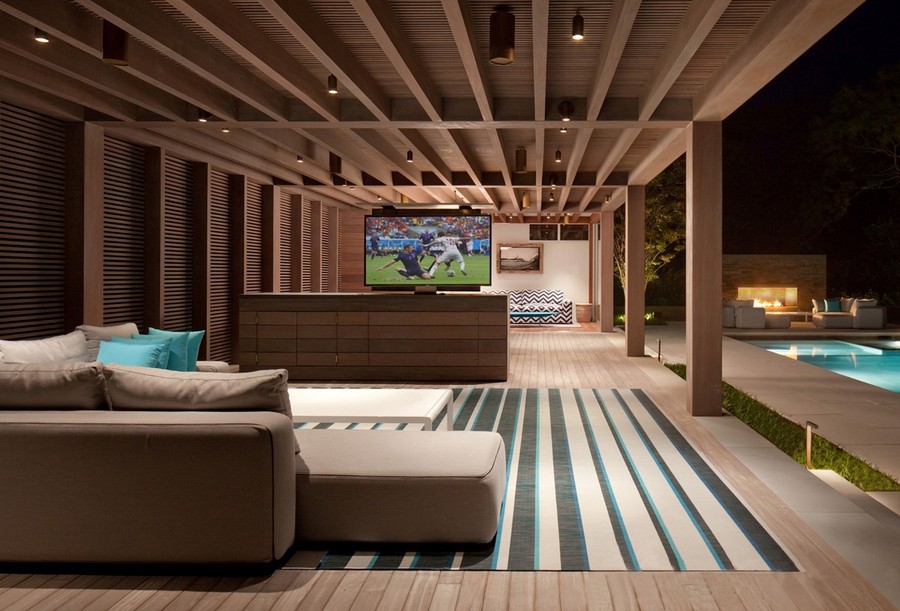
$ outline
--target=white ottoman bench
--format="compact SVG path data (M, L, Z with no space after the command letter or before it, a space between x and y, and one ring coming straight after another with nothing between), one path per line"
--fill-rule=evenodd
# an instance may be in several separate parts
M301 450L297 458L296 507L297 540L409 543L487 543L495 536L506 483L506 453L502 436L493 432L444 432L425 434L407 431L335 430L295 430Z

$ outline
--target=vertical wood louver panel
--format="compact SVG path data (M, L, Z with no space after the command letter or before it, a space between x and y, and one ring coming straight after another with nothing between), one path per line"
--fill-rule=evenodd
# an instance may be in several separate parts
M213 170L211 174L210 262L210 327L208 331L208 339L210 350L210 359L232 362L232 323L233 315L231 293L231 277L230 262L231 228L229 208L229 179L227 174Z
M188 330L192 328L193 233L193 173L189 162L169 156L165 159L165 193L164 250L165 254L164 267L164 328L172 330Z
M144 151L140 146L120 140L106 137L104 147L103 293L104 325L134 322L142 329L145 323L145 218Z
M337 224L334 233L336 258L335 262L335 289L338 293L343 291L343 286L341 270L344 263L342 259L343 247L343 224L342 211L336 208L334 216Z
M246 285L245 289L247 293L257 293L262 292L262 275L263 271L262 258L262 234L263 230L262 215L262 192L261 185L249 182L247 188L246 213Z
M331 216L328 212L329 208L323 206L321 217L321 292L327 292L331 286L332 270L331 259L330 254L333 229Z
M65 125L60 121L3 102L0 106L0 338L9 339L39 338L64 332L65 238Z
M280 290L283 292L291 292L291 257L293 237L292 218L292 195L282 190L281 193L281 208L280 241L281 245L280 254L281 261L280 270Z
M312 207L310 203L304 199L302 206L301 215L302 223L300 235L301 243L301 292L312 292L312 277L310 263L312 259L312 241L313 237L312 224L313 218Z

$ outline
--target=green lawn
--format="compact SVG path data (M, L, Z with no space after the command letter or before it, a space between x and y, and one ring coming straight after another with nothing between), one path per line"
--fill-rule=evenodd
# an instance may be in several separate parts
M381 271L378 268L393 260L393 256L376 256L374 258L366 257L366 284L380 284L389 283L403 286L421 284L461 285L490 284L490 273L491 257L484 255L464 255L467 275L461 274L457 263L452 263L451 268L456 276L450 278L443 263L436 273L436 278L432 280L416 279L409 280L401 276L395 269L399 267L403 270L403 264L399 262L394 263ZM423 269L427 270L435 258L427 255L422 263Z

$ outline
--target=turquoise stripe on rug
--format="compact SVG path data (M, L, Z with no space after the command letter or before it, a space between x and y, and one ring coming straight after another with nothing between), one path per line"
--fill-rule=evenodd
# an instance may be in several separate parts
M639 389L538 389L465 387L454 389L454 430L495 430L503 437L507 451L507 487L496 540L485 546L438 546L334 545L322 558L319 568L470 570L657 571L797 571L794 561L644 392ZM305 429L329 423L304 423ZM434 425L443 429L443 414ZM379 428L399 428L405 426L390 424ZM344 428L352 425L334 424L331 428Z

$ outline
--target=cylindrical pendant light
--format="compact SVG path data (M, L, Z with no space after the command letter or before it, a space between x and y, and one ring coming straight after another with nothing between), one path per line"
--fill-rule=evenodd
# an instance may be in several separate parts
M555 160L553 160L557 163L561 163L562 159L561 158L561 150L558 148L555 153Z
M34 28L34 40L40 43L45 44L50 42L50 38L46 32L38 28Z
M212 117L211 113L207 111L202 109L198 109L198 121L204 123L208 122Z
M413 161L413 152L410 150L408 150L406 155L406 159L407 163L412 163Z
M572 40L582 40L584 37L584 20L579 11L577 10L572 22Z
M523 210L529 208L530 206L530 193L531 192L527 191L523 193L522 199L521 206Z
M490 62L497 65L507 65L514 62L515 52L515 17L504 4L496 7L490 18Z
M525 172L527 163L527 150L523 147L518 147L515 152L515 172L520 173Z
M337 80L335 75L330 74L327 80L328 90L327 88L329 94L335 95L338 93Z
M105 63L117 66L124 66L128 65L128 53L129 37L128 33L109 21L104 20L102 34L102 59Z

